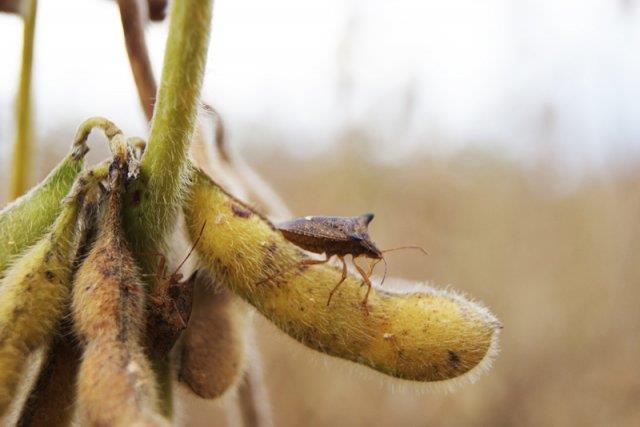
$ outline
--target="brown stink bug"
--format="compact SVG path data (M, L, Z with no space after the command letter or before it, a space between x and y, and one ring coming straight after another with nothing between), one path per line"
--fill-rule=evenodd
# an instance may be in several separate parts
M155 280L155 285L149 297L149 301L151 308L148 318L149 330L154 332L150 338L151 342L150 347L156 356L166 356L174 345L182 330L186 328L191 312L193 292L193 284L197 274L197 270L187 279L183 281L183 275L180 270L195 249L204 231L205 223L200 231L199 235L186 256L171 275L167 276L167 265L165 256L161 253L149 253L159 258L159 264L156 273L151 275Z
M367 287L367 291L362 303L363 307L367 310L367 302L372 286L370 276L375 266L381 259L385 264L385 271L381 285L386 277L386 261L383 254L393 250L409 248L418 249L427 254L423 248L416 246L407 246L384 250L379 250L368 234L368 226L374 217L372 212L355 217L319 216L309 216L297 218L275 225L286 239L301 248L314 253L325 254L324 260L307 259L302 261L297 265L311 265L327 263L336 254L342 263L342 278L329 293L327 304L328 306L334 293L347 277L347 268L345 256L351 255L353 264L362 277ZM368 273L354 261L360 257L364 257L375 260L370 267Z

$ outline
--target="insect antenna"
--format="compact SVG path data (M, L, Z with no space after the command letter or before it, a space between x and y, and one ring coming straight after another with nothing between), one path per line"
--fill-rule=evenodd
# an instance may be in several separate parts
M372 262L369 269L368 276L370 277L373 272L373 271L377 264L381 261L383 261L385 266L382 281L381 280L379 287L380 285L381 287L385 280L387 274L388 266L388 265L385 258L384 257L380 257Z
M384 264L384 272L382 280L380 283L380 285L381 287L385 280L387 275L388 265L386 259L383 257L381 258Z
M419 246L401 246L403 247L389 248L391 249L382 250L381 253L384 253L398 250L407 249L416 249L422 251L426 255L430 255L428 251L423 248ZM371 273L376 264L381 260L383 261L384 265L384 272L382 280L379 286L382 286L386 278L388 269L388 264L385 257L383 256L373 263L370 272Z
M195 249L201 238L203 234L204 229L206 225L206 220L205 220L202 226L198 236L194 242L191 248L186 256L183 260L178 266L174 272L170 277L174 277L178 272L187 260L191 255Z
M384 250L380 251L383 253L399 250L406 249L415 249L419 250L425 254L426 255L430 255L428 251L423 248L419 246L400 246L402 247L397 247Z

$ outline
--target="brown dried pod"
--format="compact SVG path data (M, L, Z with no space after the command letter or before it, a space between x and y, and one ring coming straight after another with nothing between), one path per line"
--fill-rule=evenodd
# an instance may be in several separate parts
M54 341L46 357L33 389L29 395L15 427L62 427L70 425L74 414L76 393L74 388L81 355L78 345L74 341L70 333L61 333Z
M122 230L121 212L128 157L122 141L117 147L110 173L110 187L107 194L106 207L95 244L78 271L74 287L72 309L75 329L84 347L83 357L78 375L77 401L81 425L101 425L118 426L141 425L163 425L167 423L157 412L157 396L155 379L142 345L142 333L145 322L145 293L129 248Z
M198 303L194 308L187 328L183 335L179 375L179 380L198 396L207 399L218 398L234 388L242 374L245 362L246 345L245 341L247 314L242 304L230 291L221 288L216 289L212 278L206 273L200 272L195 282L194 298Z

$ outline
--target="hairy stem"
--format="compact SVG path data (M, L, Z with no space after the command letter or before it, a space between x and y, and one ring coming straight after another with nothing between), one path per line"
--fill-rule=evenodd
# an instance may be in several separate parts
M157 85L153 73L149 57L145 40L144 27L144 22L141 12L139 0L118 0L121 18L127 51L142 108L148 121L152 119L154 102L157 90Z
M31 112L31 87L34 43L37 7L37 0L29 0L25 11L22 54L22 61L19 86L16 102L16 134L15 138L10 186L10 196L13 200L26 192L29 171L32 140Z
M166 234L172 227L182 198L186 179L188 152L196 121L197 109L204 73L211 20L212 0L183 0L172 4L169 32L161 81L152 121L149 142L142 160L140 178L129 187L125 213L127 233L135 253L151 252L161 248ZM153 260L148 257L139 261L145 273L151 272Z

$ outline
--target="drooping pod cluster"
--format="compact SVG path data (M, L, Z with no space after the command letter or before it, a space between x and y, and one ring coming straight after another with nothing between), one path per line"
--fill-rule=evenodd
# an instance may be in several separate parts
M73 335L73 326L71 321L70 306L66 305L62 320L58 326L48 351L44 356L38 377L34 381L33 385L20 412L16 427L65 426L70 424L74 416L76 397L76 389L75 385L81 357L80 347L77 339ZM95 239L96 229L96 220L103 197L103 193L100 188L96 188L85 196L77 227L79 232L76 255L72 269L74 274ZM105 165L105 177L108 171L108 161Z
M15 254L14 259L0 281L0 415L6 419L8 406L16 397L17 386L25 370L29 355L37 349L53 344L29 395L19 414L18 425L64 425L72 421L74 411L84 425L166 425L166 420L156 412L156 387L148 356L146 322L146 293L122 230L122 198L127 180L136 176L139 158L144 146L136 139L125 140L120 130L106 119L92 118L79 127L71 155L37 188L2 212L0 219L0 234L19 233L22 239L14 248L28 246L19 219L30 220L30 214L40 219L53 217L51 226L43 225L43 234L35 245ZM109 139L114 158L77 174L81 168L88 134L95 127L102 129ZM66 338L76 334L83 354L77 381L75 362L61 357L75 358L76 343ZM56 407L43 399L57 391L68 392L74 392L53 400L63 404ZM65 337L53 338L59 330L64 330ZM107 182L107 195L103 196L103 182ZM56 200L59 187L67 188ZM34 239L38 235L27 227ZM62 318L71 312L62 326ZM13 253L7 249L2 255ZM92 237L97 228L98 236Z
M86 191L99 180L104 177L104 169L87 171L80 177L64 203L61 213L55 221L50 232L12 264L0 283L0 414L4 412L14 396L17 383L23 372L27 356L49 340L61 317L70 292L71 268L78 238L76 231L78 217Z
M104 162L83 171L83 159L88 150L86 139L74 141L71 152L43 182L0 212L0 236L3 240L0 251L0 416L5 416L9 405L16 397L16 387L27 366L28 356L41 347L49 345L68 306L75 258L87 231L86 226L100 196L99 184L107 175L108 165Z

